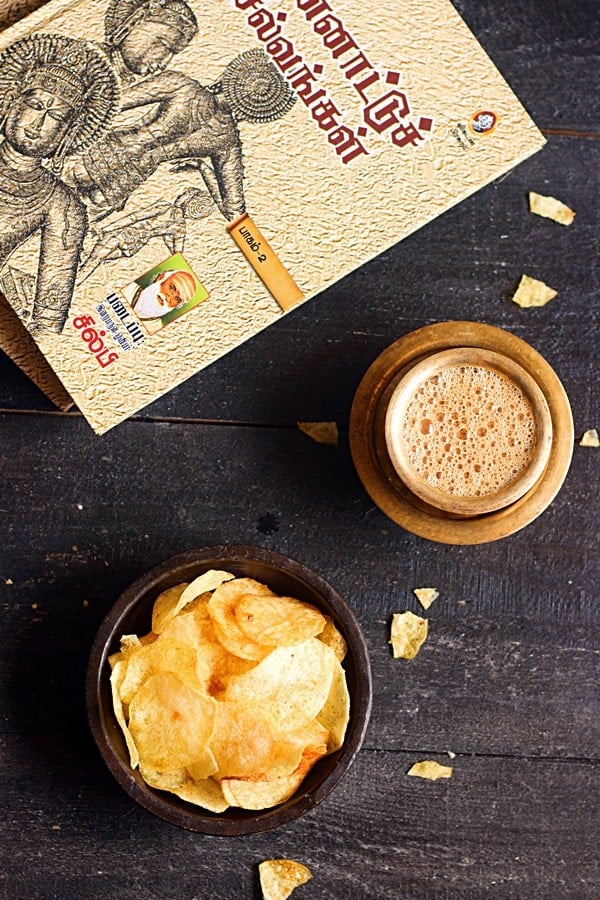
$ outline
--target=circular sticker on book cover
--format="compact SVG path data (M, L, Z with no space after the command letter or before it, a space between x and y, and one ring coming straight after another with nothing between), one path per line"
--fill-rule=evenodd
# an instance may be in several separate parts
M474 134L481 135L490 135L496 128L500 118L494 112L487 110L482 110L475 113L472 117L469 123L469 128Z

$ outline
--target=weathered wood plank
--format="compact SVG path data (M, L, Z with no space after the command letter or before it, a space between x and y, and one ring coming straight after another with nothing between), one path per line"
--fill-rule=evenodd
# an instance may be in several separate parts
M598 765L582 762L532 761L498 757L456 756L452 779L433 783L405 776L408 768L424 755L363 751L343 782L320 806L293 824L269 833L237 839L188 834L158 820L134 804L102 768L100 759L76 738L73 743L9 736L2 739L3 756L20 761L18 774L4 765L1 778L5 819L11 834L21 836L10 849L3 845L0 891L5 897L51 898L117 896L124 898L243 900L258 896L256 867L262 859L284 856L302 861L312 869L314 879L295 894L299 898L350 898L475 900L535 897L551 900L596 898L598 881L597 848L592 831L573 825L591 820Z
M586 492L593 472L593 451L578 448L572 478L547 513L518 535L482 547L459 548L436 545L408 534L375 510L355 476L346 446L324 448L293 429L127 423L98 440L81 421L48 419L41 429L35 418L6 415L0 421L3 432L0 592L2 598L5 648L0 663L0 674L6 686L0 712L1 729L40 733L60 719L62 706L81 702L68 686L83 680L89 649L97 626L122 589L147 568L189 547L222 542L256 543L283 552L322 572L356 610L369 642L376 684L373 722L367 745L382 750L425 749L578 757L597 757L599 738L597 694L598 659L596 594L599 551L585 517ZM418 658L411 663L391 659L388 643L390 614L407 608L420 609L411 589L433 584L442 595L429 612L432 633ZM23 459L36 459L35 477L23 464Z

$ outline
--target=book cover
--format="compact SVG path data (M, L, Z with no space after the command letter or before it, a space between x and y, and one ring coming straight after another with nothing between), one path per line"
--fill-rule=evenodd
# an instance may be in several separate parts
M388 4L340 0L53 0L0 34L0 288L10 307L0 304L0 345L10 352L7 317L17 315L21 334L32 340L96 432L102 433L532 154L544 144L543 137L448 0L404 0Z

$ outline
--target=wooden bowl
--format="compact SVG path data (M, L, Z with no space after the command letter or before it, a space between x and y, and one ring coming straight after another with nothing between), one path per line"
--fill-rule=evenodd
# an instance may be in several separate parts
M303 565L277 553L253 546L222 545L187 551L166 561L140 578L123 593L101 625L91 651L86 686L88 716L93 736L107 766L120 785L140 805L170 823L192 831L218 835L238 835L262 832L287 823L309 811L329 794L350 768L363 742L371 710L372 692L370 665L366 644L355 616L339 595L320 575ZM119 639L124 634L145 634L151 630L151 612L155 598L168 587L191 580L212 568L229 571L240 577L250 577L265 583L275 592L311 603L332 618L347 643L348 650L344 663L351 703L350 718L343 747L320 760L309 773L295 794L281 805L262 811L250 811L232 807L219 815L186 802L172 794L149 787L131 767L123 736L115 717L112 705L108 656L119 649Z

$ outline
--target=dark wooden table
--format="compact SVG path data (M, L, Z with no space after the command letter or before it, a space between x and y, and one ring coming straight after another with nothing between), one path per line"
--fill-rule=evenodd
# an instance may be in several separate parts
M597 186L599 147L597 68L600 9L597 0L457 0L458 8L549 139L543 151L100 439L77 414L58 414L9 360L0 358L0 588L2 608L0 671L1 835L0 896L8 898L258 898L257 863L267 857L294 857L310 866L315 878L294 895L306 898L525 898L599 898L597 803L598 765L598 451L576 446L567 482L549 509L527 529L498 543L466 548L437 545L410 535L384 517L364 492L352 466L346 436L353 393L370 363L393 339L429 322L468 318L505 327L534 345L556 369L572 401L576 436L600 423L595 363L598 355ZM366 744L347 777L321 805L290 826L254 837L216 838L178 830L136 806L106 771L87 728L83 683L89 650L99 624L124 587L151 566L186 548L222 542L253 543L285 553L317 570L339 590L356 612L368 641L374 677L374 707ZM434 585L441 595L429 611L430 637L413 663L393 660L387 643L392 612L419 608L411 589ZM559 296L543 309L521 310L509 299L523 271L557 288ZM528 190L556 195L578 211L570 229L528 214ZM433 783L405 776L410 764L425 757L448 763L447 751L455 753L453 778ZM318 445L297 430L297 420L337 420L342 431L339 448Z

